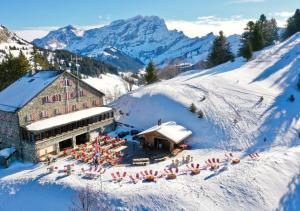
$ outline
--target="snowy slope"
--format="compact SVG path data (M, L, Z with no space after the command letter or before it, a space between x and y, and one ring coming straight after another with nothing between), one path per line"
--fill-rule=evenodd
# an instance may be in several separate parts
M258 53L255 59L246 64L241 57L232 63L228 63L206 71L192 71L173 79L161 82L138 90L129 95L124 96L114 105L125 113L130 113L130 116L120 117L120 120L130 124L139 125L146 128L152 125L161 118L165 121L173 120L191 129L195 135L194 140L202 147L215 147L239 149L247 149L251 147L271 146L280 144L285 145L299 143L298 132L299 127L297 103L293 103L288 100L290 95L294 94L297 101L300 97L297 85L300 63L300 33L285 42ZM199 119L186 109L192 102L205 113L205 119ZM151 112L151 116L142 115Z
M105 94L104 100L106 104L112 102L112 101L117 99L121 96L129 92L129 87L128 82L127 82L121 78L122 77L117 75L106 73L108 74L101 74L98 78L94 77L90 77L84 78L82 79L87 83L100 91ZM133 89L135 89L138 87L134 84Z
M85 55L101 59L106 59L103 56L105 49L112 47L121 51L125 54L146 64L152 59L156 64L161 65L176 61L179 62L195 63L206 58L208 52L215 37L212 33L200 38L190 38L184 35L183 33L176 30L168 30L164 20L156 16L138 16L125 20L117 20L106 26L100 28L92 29L85 31L82 37L78 36L71 40L72 36L67 36L62 31L64 28L51 32L46 37L32 41L40 47L51 48L53 43L60 47L64 46L65 49ZM234 52L236 52L239 45L239 35L233 35L229 37ZM63 40L59 41L56 37L64 37L69 40L66 42Z
M177 158L181 161L181 156L189 154L194 157L194 162L204 165L204 161L210 158L224 158L224 154L232 151L235 156L241 157L241 163L236 165L230 165L215 173L204 169L199 175L193 176L184 173L185 165L179 167L181 172L175 180L158 179L156 183L140 182L134 185L127 179L120 183L112 183L110 174L117 171L126 171L129 175L146 170L155 170L162 171L171 164L171 159L144 167L132 167L116 166L108 169L102 178L104 192L109 194L114 210L240 210L300 210L300 146L298 134L299 126L299 108L298 103L300 96L297 86L299 66L300 33L285 42L269 48L257 53L252 61L246 63L241 59L204 71L191 71L172 79L138 89L122 97L113 104L115 108L122 111L127 115L117 117L119 121L133 125L140 129L145 129L156 124L158 119L162 117L163 122L171 120L180 124L193 131L193 136L186 142L193 148L184 152ZM7 170L0 170L0 202L5 201L5 206L1 210L20 210L14 199L25 202L30 196L35 197L35 192L28 192L29 188L47 184L35 206L27 203L25 207L31 210L39 209L44 204L55 210L64 210L74 191L69 189L62 189L58 187L70 187L74 189L88 185L98 190L102 189L100 180L85 180L80 173L81 167L88 168L85 164L77 163L74 175L66 177L59 173L48 174L44 165L31 166L18 164ZM199 119L186 109L193 102L205 113L205 119ZM55 163L61 170L65 164L74 162L68 159L61 159ZM251 160L246 154L255 151L259 153L259 160ZM57 201L50 195L55 191L63 193ZM294 94L296 99L293 103L287 100L290 94ZM57 209L56 203L61 204ZM28 194L27 198L24 193Z

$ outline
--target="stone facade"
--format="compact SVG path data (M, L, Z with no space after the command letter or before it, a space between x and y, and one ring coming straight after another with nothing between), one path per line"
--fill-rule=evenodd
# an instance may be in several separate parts
M20 138L20 134L18 120L18 116L16 113L12 113L8 112L0 111L0 149L13 146L17 147L18 152L20 152L20 142L21 142Z
M19 121L20 126L25 126L33 122L33 121L28 121L26 116L28 115L35 114L36 118L34 121L36 121L51 117L56 116L55 110L57 111L61 110L61 114L66 113L66 108L69 107L70 112L85 109L84 102L88 108L103 105L103 99L96 90L92 89L86 84L80 80L79 83L79 89L85 91L86 96L79 97L75 97L67 100L65 97L66 93L77 93L78 80L74 77L68 73L64 73L48 87L40 93L37 96L21 109L18 111ZM60 95L61 97L60 101L45 103L43 102L43 98L55 95ZM71 81L69 86L61 85L65 79ZM46 112L48 115L48 117L43 117L41 112ZM76 108L74 111L72 107L76 104ZM96 104L92 103L96 101Z

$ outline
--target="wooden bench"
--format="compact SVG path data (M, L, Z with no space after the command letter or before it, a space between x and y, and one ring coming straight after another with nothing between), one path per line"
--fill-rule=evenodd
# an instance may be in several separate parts
M148 158L135 158L137 159L133 159L133 165L142 166L151 164L150 163L150 159Z

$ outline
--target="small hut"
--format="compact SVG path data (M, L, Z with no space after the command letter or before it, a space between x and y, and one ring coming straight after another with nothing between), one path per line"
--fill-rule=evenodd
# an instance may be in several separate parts
M183 144L186 139L192 135L191 131L182 126L177 124L176 122L170 121L171 122L167 122L159 124L144 131L138 134L139 137L142 137L142 142L145 147L148 147L153 149L157 149L166 150L172 152L175 148L181 144Z
M16 149L15 147L11 147L9 148L5 148L1 150L0 151L0 165L5 167L8 168L11 163L15 160L16 160Z

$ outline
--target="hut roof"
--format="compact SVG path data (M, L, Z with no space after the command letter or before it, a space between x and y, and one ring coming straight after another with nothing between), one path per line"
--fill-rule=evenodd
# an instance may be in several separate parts
M177 124L176 122L170 121L171 122L166 122L159 125L154 126L138 134L140 136L149 133L156 132L160 134L174 142L176 144L180 143L182 141L192 135L192 131L189 130L182 126Z

